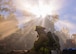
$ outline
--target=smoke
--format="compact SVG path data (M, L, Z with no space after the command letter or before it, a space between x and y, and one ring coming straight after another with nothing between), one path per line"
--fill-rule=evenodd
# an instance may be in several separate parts
M11 21L7 21L0 23L0 36L1 34L0 39L1 40L7 37L18 30L17 23L17 22L10 20Z
M58 12L65 5L63 4L65 2L65 0L15 0L15 1L13 0L13 4L15 9L16 8L17 10L24 11L27 15L29 11L29 14L32 13L32 15L36 15L38 18L41 14L43 17L49 14L49 13L50 15L53 14L53 12ZM31 22L29 23L29 21L37 20L37 19L35 19L36 17L33 18L33 17L30 18L30 17L23 17L21 16L21 18L18 17L18 20L19 20L19 25L21 26L22 24L28 24L29 23L30 24ZM42 20L44 20L44 19L38 19L38 21L37 22L35 22L36 24L39 23L39 24L42 24L43 22L41 22ZM5 38L6 33L3 38ZM29 30L32 25L29 27ZM26 25L26 27L29 25ZM18 30L15 28L15 30ZM13 24L12 24L13 27ZM9 26L6 26L9 27ZM9 29L12 30L12 29ZM39 21L41 21L39 22ZM7 29L7 30L9 30ZM27 13L26 12L27 12ZM31 16L31 15L30 15ZM32 19L31 18L32 18ZM1 30L2 31L2 30ZM27 31L26 31L27 32ZM11 32L12 33L12 32Z
M74 26L76 25L70 22L65 20L63 21L64 20L60 20L55 24L56 28L57 26L59 30L63 28L64 26L64 28L68 28L70 31L74 29L75 29L76 26Z
M50 15L48 14L52 15L54 13L52 12L57 12L58 14L58 12L62 7L63 9L64 4L63 4L65 0L17 0L13 1L14 8L15 8L19 11L24 11L27 15L29 12L30 17L31 16L30 13L32 13L32 15L36 15L38 17L43 16L40 18L47 16L45 15ZM37 25L41 25L44 24L42 20L43 20L45 19L35 18L37 17L32 18L32 16L31 18L27 17L28 18L25 17L24 19L21 15L21 19L19 18L18 17L19 23L21 26L23 24L25 28L24 27L23 33L24 31L24 35L19 37L21 38L16 41L20 42L21 40L25 40L24 37L28 35L27 34L31 35L29 33L35 29L33 28ZM11 27L14 27L10 29L11 31L10 30L7 34L7 31L5 35L5 32L3 37L2 35L2 39L6 37L11 36L9 35L17 31L19 29L15 27L17 25L13 26L12 22L11 25L10 23ZM9 26L6 27L11 28ZM9 29L6 29L8 30L9 30ZM28 13L26 13L26 12L27 12ZM23 18L23 19L22 20L22 18ZM9 24L9 23L8 22L8 24ZM13 44L13 43L12 42L12 44ZM25 42L25 44L26 44L26 43Z
M15 8L19 9L17 10L22 10L27 11L37 16L41 16L39 15L45 16L49 14L50 14L50 15L54 13L52 12L57 12L64 6L63 2L64 4L65 0L17 0L13 2L15 6Z

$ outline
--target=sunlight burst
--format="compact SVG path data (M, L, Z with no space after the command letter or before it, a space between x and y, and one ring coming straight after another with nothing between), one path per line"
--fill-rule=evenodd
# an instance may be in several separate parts
M59 0L48 0L48 2L47 2L44 0L38 0L35 2L34 0L32 4L32 0L27 1L29 0L16 0L16 2L13 2L16 4L16 8L20 10L24 10L29 12L37 16L38 17L42 16L43 17L47 16L45 15L50 15L54 13L52 12L56 12L61 8L60 4L61 5L58 1ZM35 3L35 4L34 5L34 3Z

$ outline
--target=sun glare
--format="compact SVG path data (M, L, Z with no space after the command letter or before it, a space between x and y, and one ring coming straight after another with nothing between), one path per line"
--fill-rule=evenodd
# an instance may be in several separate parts
M27 2L21 1L23 0L18 0L16 4L18 8L18 9L23 10L25 10L37 16L38 17L43 16L41 17L45 17L47 15L51 15L53 11L57 11L59 7L58 6L60 5L56 5L55 1L50 1L49 3L45 3L41 0L38 1L38 3L34 4L29 3L27 0L24 0ZM35 3L35 2L34 1L34 3Z
M43 16L41 17L45 17L47 15L51 15L54 10L55 10L52 6L46 5L45 5L41 3L42 4L40 4L37 6L33 6L27 7L27 11L30 12L38 17Z

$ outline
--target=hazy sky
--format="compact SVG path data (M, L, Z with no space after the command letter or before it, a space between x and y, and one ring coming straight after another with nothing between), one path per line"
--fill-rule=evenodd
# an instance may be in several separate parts
M19 11L19 10L24 11L26 10L33 13L34 14L38 15L39 17L39 14L44 16L44 15L48 14L52 14L53 11L56 11L59 15L59 20L56 24L56 26L59 30L60 29L63 27L67 27L70 31L72 33L76 33L76 0L15 0L14 3L14 4L18 11L17 12L18 16L19 14L19 18L21 14ZM4 12L5 15L8 14ZM18 19L22 20L20 18ZM24 19L23 18L23 20L24 20Z
M68 26L71 32L72 33L76 33L76 0L67 0L66 3L66 4L61 10L59 15L61 20L64 21L65 23L66 25L67 23L67 28ZM64 4L65 4L65 3L64 2ZM67 22L65 22L65 21L66 21Z
M76 30L75 26L76 28L76 5L75 7L76 3L76 0L17 0L15 1L16 7L17 9L22 10L26 10L33 13L34 14L39 15L39 14L43 15L50 14L54 11L55 11L59 14L59 18L60 20L56 23L56 27L58 27L58 29L62 28L63 27L67 27L70 31L70 33L76 33L75 28ZM45 6L46 6L46 7L45 8Z

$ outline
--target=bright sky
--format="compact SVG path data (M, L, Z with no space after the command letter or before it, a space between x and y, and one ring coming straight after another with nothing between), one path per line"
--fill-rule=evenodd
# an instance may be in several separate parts
M58 0L17 0L13 3L15 3L17 9L22 10L27 10L27 11L32 13L33 14L37 15L38 16L43 15L41 16L45 16L49 14L51 15L54 11L56 12L62 8L61 5L62 7L63 1L63 0L62 1ZM60 2L59 3L59 1L60 1Z
M59 30L60 29L63 27L67 27L70 31L70 33L76 33L76 29L75 31L76 27L75 29L76 25L75 22L76 24L76 8L75 4L76 6L76 1L74 0L17 0L15 1L16 7L17 9L22 10L26 10L32 13L37 15L38 16L42 15L43 16L47 15L48 14L53 14L54 10L55 11L59 14L59 19L60 19L56 24L56 28L57 26Z
M47 14L52 14L55 11L59 14L59 21L56 23L56 25L58 27L58 29L62 28L62 27L68 27L68 29L70 30L70 33L76 33L76 6L75 5L76 5L76 0L16 0L14 1L14 4L18 11L17 11L18 15L21 15L21 13L19 12L19 10L26 11L26 10L32 13L37 15L38 16L42 15L43 16L47 15ZM19 16L19 17L21 17ZM61 27L61 26L63 26ZM5 12L4 12L5 13ZM21 19L20 20L21 20Z

